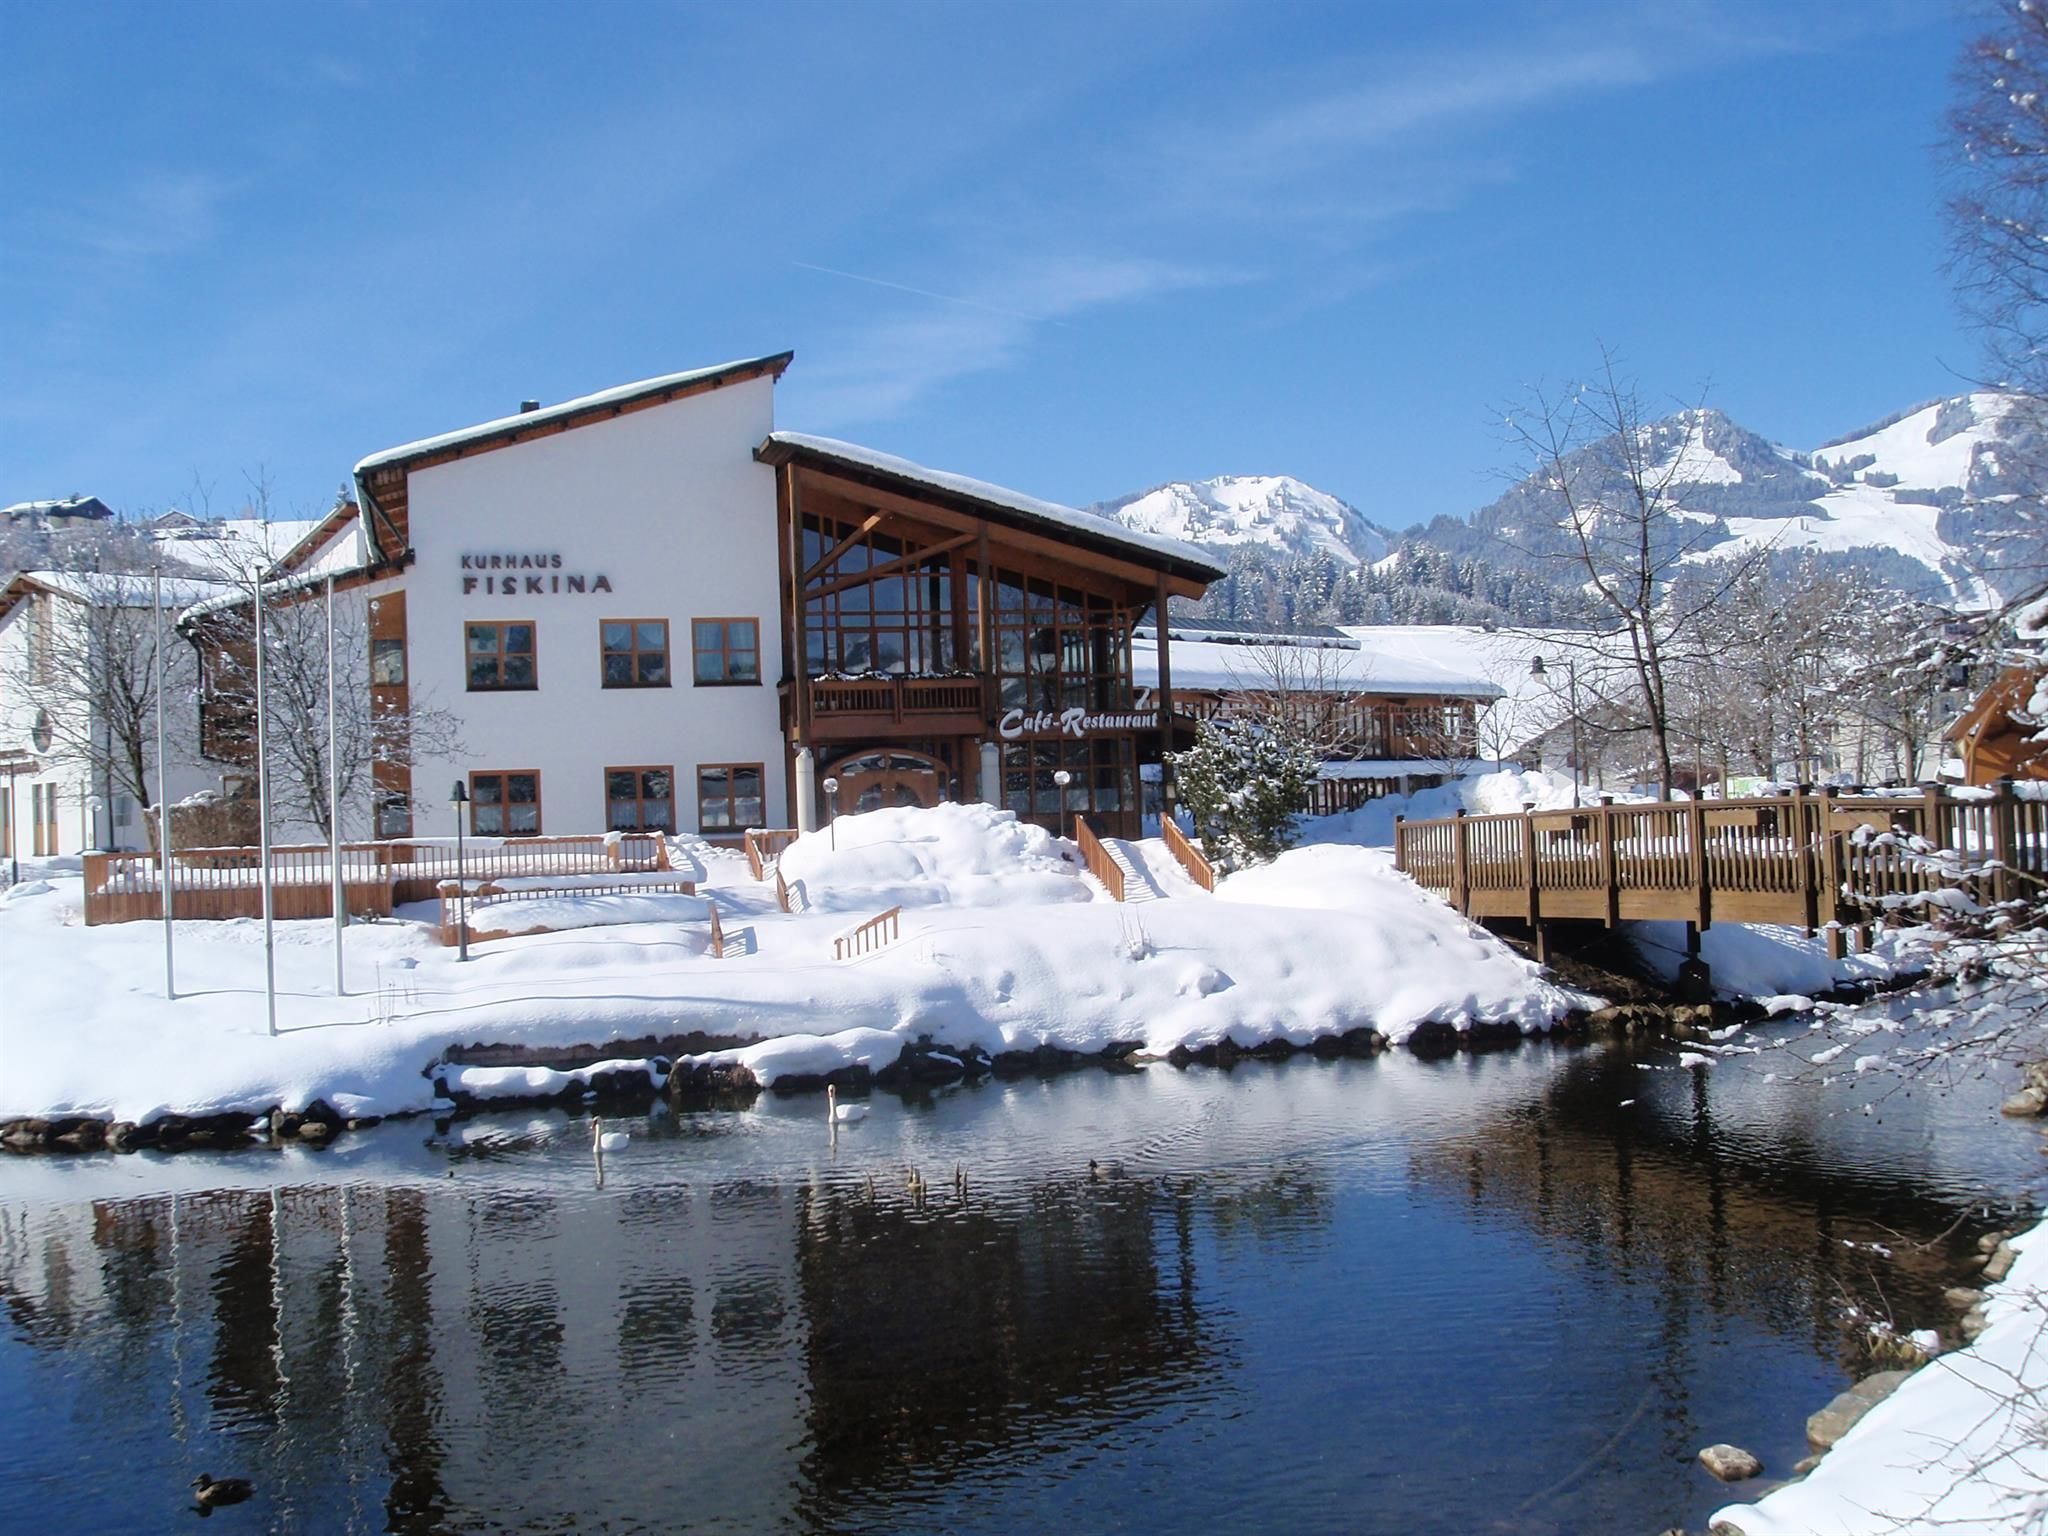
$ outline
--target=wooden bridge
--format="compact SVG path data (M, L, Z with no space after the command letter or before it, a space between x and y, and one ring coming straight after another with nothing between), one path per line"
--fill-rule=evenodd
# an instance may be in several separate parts
M1906 792L1808 791L1745 799L1615 804L1608 801L1582 808L1396 822L1395 864L1474 920L1526 924L1542 948L1544 925L1558 920L1668 920L1706 929L1716 921L1779 924L1826 932L1836 954L1889 907L1904 907L1969 870L1969 883L1981 901L2016 896L2022 882L2048 868L2048 799L2024 798L2008 780L1986 791L1929 786ZM1947 853L1947 872L1880 832L1906 832Z

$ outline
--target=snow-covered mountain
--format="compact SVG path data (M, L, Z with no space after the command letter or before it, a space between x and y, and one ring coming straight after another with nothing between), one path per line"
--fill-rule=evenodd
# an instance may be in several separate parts
M2005 577L2018 561L2035 562L2040 543L2002 539L2020 521L2015 508L2039 502L2048 450L2037 425L2005 395L1982 392L1934 400L1807 453L1773 443L1713 410L1686 411L1643 428L1652 481L1669 481L1668 548L1683 548L1687 561L1706 562L1764 548L1779 556L1813 552L1904 592L1964 608L1986 607L2006 587L2038 579L2038 570ZM1468 525L1445 518L1412 533L1450 553L1516 564L1531 551L1569 550L1559 530L1564 511L1544 477L1532 476L1474 515ZM1625 505L1612 439L1583 449L1569 461L1582 496L1599 494L1603 475Z
M1165 535L1216 550L1263 545L1282 555L1327 552L1348 566L1380 559L1392 548L1393 535L1339 499L1289 476L1221 476L1201 481L1178 481L1098 504L1088 509L1138 531Z

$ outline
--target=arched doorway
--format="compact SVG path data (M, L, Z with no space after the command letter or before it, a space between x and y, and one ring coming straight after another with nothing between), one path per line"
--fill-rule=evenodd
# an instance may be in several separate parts
M861 752L832 762L824 775L838 779L837 812L844 815L895 807L929 807L940 803L946 789L947 771L939 760L925 754L896 749Z

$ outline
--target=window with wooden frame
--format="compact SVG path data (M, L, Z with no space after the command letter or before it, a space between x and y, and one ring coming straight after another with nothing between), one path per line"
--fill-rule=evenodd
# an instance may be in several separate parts
M754 685L760 682L759 622L752 618L694 618L692 622L693 654L693 681L696 686Z
M473 772L470 776L470 829L472 834L482 836L534 836L541 832L541 806L540 775L538 771L512 770L507 771Z
M697 770L698 826L700 831L736 831L765 826L764 765L755 764L699 764Z
M802 556L807 575L804 597L804 655L807 675L949 675L966 663L955 653L954 566L967 535L923 543L809 514L804 518Z
M667 620L601 620L602 684L604 688L670 687L669 630Z
M613 767L605 769L607 831L672 833L675 829L673 777L672 766L638 766L634 767Z
M537 689L537 625L530 621L497 621L466 624L467 691L520 691Z

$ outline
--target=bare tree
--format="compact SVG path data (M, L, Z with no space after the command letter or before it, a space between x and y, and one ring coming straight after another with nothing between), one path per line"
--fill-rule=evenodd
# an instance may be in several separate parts
M190 580L166 581L164 623L157 623L149 576L87 572L49 572L16 622L25 626L24 643L6 648L0 690L49 735L49 754L85 766L93 784L133 795L142 806L154 803L157 730L157 659L163 652L167 746L174 757L190 758L192 716L189 705L195 676L191 655L170 627L179 606L197 595Z
M1650 418L1635 387L1620 376L1614 355L1605 352L1596 378L1554 397L1536 390L1526 411L1508 416L1509 438L1533 464L1542 497L1531 505L1555 511L1565 550L1557 556L1583 583L1612 633L1575 642L1568 637L1552 637L1562 647L1621 661L1627 688L1598 699L1603 711L1629 717L1647 735L1654 774L1667 798L1674 782L1674 672L1684 658L1700 659L1708 650L1707 621L1725 594L1766 558L1767 550L1754 548L1708 565L1680 592L1673 582L1694 554L1703 554L1723 537L1714 520L1681 513L1676 491L1698 474L1705 415L1696 407L1663 421ZM1530 540L1531 553L1549 554L1550 545Z
M1228 669L1236 700L1231 712L1283 733L1322 760L1356 756L1369 744L1370 732L1362 714L1363 677L1348 675L1344 658L1354 653L1333 645L1275 643L1244 646L1241 664Z
M311 577L263 583L264 696L274 804L280 811L330 833L328 614L324 582ZM334 600L335 761L342 806L367 800L376 762L403 764L462 756L458 718L414 687L409 709L401 714L380 706L372 687L368 617L359 593L342 592ZM250 576L235 601L198 616L190 627L204 659L206 706L215 720L208 747L229 760L253 762L255 726L255 576Z

